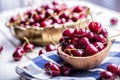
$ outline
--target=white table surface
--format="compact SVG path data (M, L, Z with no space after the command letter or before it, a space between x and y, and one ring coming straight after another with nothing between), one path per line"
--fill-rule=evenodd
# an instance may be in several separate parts
M14 61L12 57L13 52L15 51L16 47L20 45L20 41L18 39L17 40L13 34L12 34L10 29L4 25L8 18L13 15L17 13L22 12L20 11L25 9L16 9L14 10L5 11L1 13L0 14L0 45L2 45L4 47L2 53L0 53L0 80L19 80L19 75L16 74L15 69L16 66L19 65L23 64L29 60L26 56L22 56L24 57L19 61ZM69 4L70 5L78 5L78 4L82 5L86 5L91 8L92 11L94 15L93 16L95 20L101 22L103 26L107 28L109 33L109 36L115 35L119 33L120 33L120 21L117 25L113 26L109 26L110 22L109 22L111 17L115 17L120 18L120 13L114 11L98 6L94 4L83 1L78 1L74 2L71 0ZM39 53L34 53L32 52L27 54L28 57L33 58L39 55L37 54ZM113 51L120 51L119 49L118 49L120 46L118 46L118 48L111 49L113 50L111 51L115 50ZM41 47L37 47L35 48L37 52L39 51ZM117 40L120 41L120 37L119 36L114 38ZM102 13L98 15L95 15L99 13Z

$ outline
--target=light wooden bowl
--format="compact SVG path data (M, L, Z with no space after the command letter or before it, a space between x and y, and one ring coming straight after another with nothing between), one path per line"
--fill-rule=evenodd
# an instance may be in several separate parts
M105 59L108 54L110 50L111 45L111 41L109 40L108 39L108 43L106 47L107 48L105 48L101 51L94 55L85 57L74 57L69 55L62 51L62 47L60 45L58 48L58 52L62 59L66 62L70 64L76 68L79 69L83 70L88 69L89 69L93 68L97 66Z

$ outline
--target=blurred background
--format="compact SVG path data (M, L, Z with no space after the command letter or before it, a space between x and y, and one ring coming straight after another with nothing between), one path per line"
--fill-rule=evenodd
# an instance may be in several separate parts
M23 7L27 6L31 4L36 4L37 3L38 4L43 1L45 0L0 0L0 12L11 9L14 9L19 7ZM105 7L115 10L120 12L120 0L108 0L110 1L106 0L99 0L101 1L95 0L86 0L86 1L94 3L102 6ZM48 0L48 1L49 1L50 0ZM68 1L69 1L70 0L68 0Z

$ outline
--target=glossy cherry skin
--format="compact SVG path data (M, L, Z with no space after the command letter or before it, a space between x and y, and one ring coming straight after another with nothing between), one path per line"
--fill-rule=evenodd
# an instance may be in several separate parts
M80 39L78 44L79 44L80 49L81 48L84 48L88 45L90 44L89 39L86 37L84 37Z
M12 58L16 61L19 61L22 57L24 55L25 51L23 48L24 47L18 47L15 51L12 56L14 57Z
M101 34L99 35L98 35L94 38L96 38L96 41L101 42L105 44L107 41L107 39Z
M87 38L92 42L92 41L95 36L96 35L92 32L88 32L86 35Z
M83 51L81 50L73 50L72 53L74 56L81 57L83 56Z
M88 31L84 28L79 28L81 29L76 28L74 31L74 35L79 38L84 37L86 36L87 32Z
M1 46L0 44L0 52L2 52L3 48L2 44Z
M118 23L118 19L116 18L111 18L110 23L111 21L111 25L116 25Z
M104 28L102 28L100 34L101 34L105 37L107 38L108 36L108 31Z
M99 51L103 50L105 47L103 43L99 42L95 42L94 45Z
M106 71L109 71L114 74L117 75L119 73L119 69L117 65L113 64L109 64L106 69L108 70Z
M45 67L45 71L49 74L53 76L57 76L61 74L61 70L60 66L56 64L51 62L47 62L44 67Z
M39 52L39 55L43 54L47 52L45 49L41 49Z
M73 10L74 12L78 12L78 13L82 11L83 10L82 6L76 6Z
M51 24L47 21L42 21L41 23L41 27L45 27Z
M56 49L55 45L51 44L47 44L49 45L46 45L45 49L47 52L56 50Z
M25 52L29 52L33 50L35 48L33 44L31 43L26 43L24 46L24 48Z
M101 32L102 26L100 23L96 22L90 22L89 26L88 26L91 31L94 32L98 33Z
M115 78L114 74L110 73L112 72L106 71L104 71L100 73L100 80L115 80Z
M67 63L66 63L61 66L62 74L62 75L67 76L71 74L72 72L73 67L69 64Z
M75 22L78 20L80 15L78 14L80 13L73 13L72 16L72 20Z
M64 51L66 54L71 55L73 50L75 49L75 46L72 44L68 45L67 45Z
M89 46L88 44L85 50L87 56L90 56L95 54L99 51L98 50L93 44L89 44Z
M74 32L74 30L75 29L70 28L66 29L63 33L63 36L66 37L72 37Z

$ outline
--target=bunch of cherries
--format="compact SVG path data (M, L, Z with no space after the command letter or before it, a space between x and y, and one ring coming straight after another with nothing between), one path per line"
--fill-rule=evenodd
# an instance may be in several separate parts
M70 75L73 69L73 68L70 64L66 63L65 63L62 65L61 66L55 63L51 62L47 62L44 66L46 73L52 75L50 76L55 76L62 75L66 76Z
M117 76L120 77L120 70L118 66L114 64L109 64L106 68L107 70L101 72L100 75L100 80L115 80L115 79Z
M63 23L70 22L75 22L79 20L80 18L87 17L86 11L88 8L84 6L76 6L73 8L68 8L66 4L58 4L57 2L53 1L52 4L45 4L38 8L32 10L28 10L23 14L18 14L17 16L13 17L11 17L9 21L11 27L12 26L18 26L26 28L28 28L32 26L33 27L46 27L50 25L65 24Z
M108 40L107 38L108 34L107 30L105 28L104 29L100 23L93 21L89 23L88 27L80 28L73 29L71 28L67 28L63 33L63 37L59 40L61 41L59 41L62 47L62 50L67 54L71 56L75 56L79 57L90 56L95 54L99 52L105 48L107 46Z
M21 46L17 47L13 54L14 55L12 55L14 60L17 61L21 60L22 56L26 53L32 51L34 51L32 50L36 47L31 43L30 44L28 40Z

